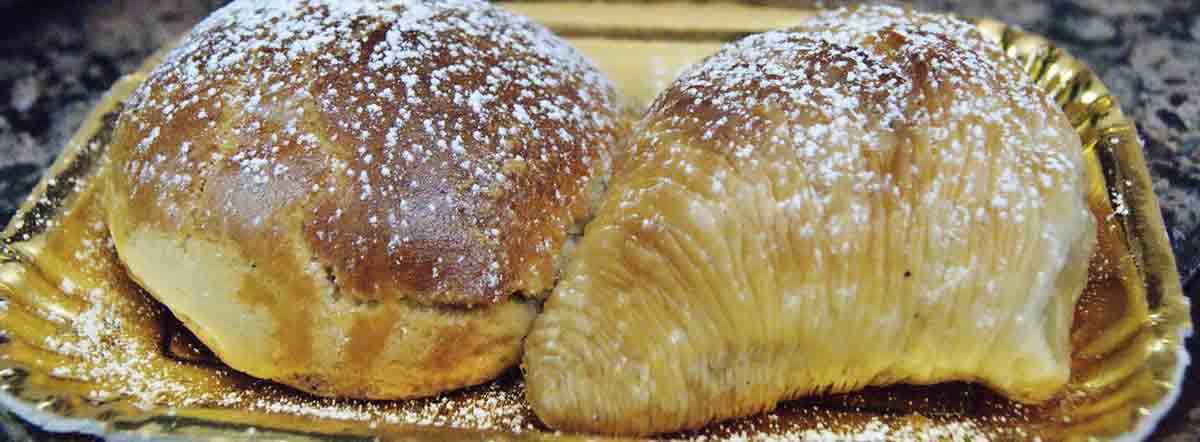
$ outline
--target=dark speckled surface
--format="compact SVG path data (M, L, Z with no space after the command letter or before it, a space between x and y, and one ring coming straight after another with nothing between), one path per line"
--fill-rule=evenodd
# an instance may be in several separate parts
M1195 0L1057 0L1053 1L981 0L972 1L918 0L913 3L923 9L997 18L1047 37L1088 63L1102 78L1139 125L1166 224L1189 296L1200 296L1200 157L1200 4ZM44 1L0 0L0 225L4 225L83 118L88 108L122 74L134 69L143 58L221 4L223 0L168 0ZM1200 440L1200 384L1187 382L1182 400L1155 433L1153 439L1175 442ZM81 436L44 434L22 423L11 415L0 412L0 440L91 440ZM1194 361L1199 354L1194 343L1190 343ZM1189 370L1188 379L1195 379L1195 369Z

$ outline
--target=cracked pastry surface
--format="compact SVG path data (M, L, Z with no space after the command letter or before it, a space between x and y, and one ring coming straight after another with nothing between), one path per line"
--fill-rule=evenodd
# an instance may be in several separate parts
M1086 281L1087 264L1095 239L1094 221L1085 204L1081 142L1065 116L1002 51L960 20L885 5L827 12L795 28L751 36L727 46L687 72L658 97L634 132L630 158L615 174L610 191L526 341L527 397L541 419L556 429L621 434L652 434L694 428L713 421L768 410L783 399L896 383L926 384L955 380L980 382L1014 400L1037 403L1055 396L1070 378L1070 330L1074 305Z
M320 395L378 398L416 397L487 381L517 362L539 298L552 287L572 230L586 219L609 174L612 147L623 128L612 86L594 67L566 43L525 19L475 0L402 0L380 1L276 0L233 2L195 27L135 92L118 120L110 153L114 173L107 177L107 218L121 259L137 282L172 311L229 366Z

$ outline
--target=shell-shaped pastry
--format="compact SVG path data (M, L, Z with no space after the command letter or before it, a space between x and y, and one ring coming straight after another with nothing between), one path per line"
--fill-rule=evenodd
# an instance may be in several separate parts
M558 429L627 434L651 434L698 427L708 422L767 410L783 399L897 383L927 384L955 380L978 381L1013 399L1034 404L1053 397L1070 376L1070 332L1074 306L1084 286L1096 225L1087 208L1080 140L1064 115L995 44L984 40L974 26L953 18L879 6L824 13L796 28L751 36L728 46L684 74L659 96L638 127L629 157L527 340L524 362L530 403L545 422Z

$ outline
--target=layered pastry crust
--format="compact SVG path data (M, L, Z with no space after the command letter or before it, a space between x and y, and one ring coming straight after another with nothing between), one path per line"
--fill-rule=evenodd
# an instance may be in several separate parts
M956 380L980 382L1015 400L1036 403L1056 395L1070 378L1070 331L1074 306L1086 282L1088 260L1095 241L1095 223L1086 206L1081 142L1065 116L996 45L984 40L972 25L953 18L880 5L825 13L793 29L756 35L730 45L690 70L659 96L635 131L630 160L618 171L606 199L528 337L524 362L528 399L542 420L557 429L626 434L650 434L693 428L713 421L772 409L779 400L895 383L925 384Z

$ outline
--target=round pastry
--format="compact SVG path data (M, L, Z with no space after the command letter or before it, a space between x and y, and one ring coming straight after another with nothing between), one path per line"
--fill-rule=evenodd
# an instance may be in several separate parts
M165 305L231 368L320 395L378 398L415 397L484 382L516 363L540 298L554 285L562 260L605 186L611 162L610 148L624 129L612 87L590 63L544 28L478 0L337 1L333 0L238 0L212 15L190 32L138 88L119 117L110 149L112 172L107 179L107 216L115 246L132 279Z
M1096 230L1087 206L1081 143L1066 116L996 45L983 39L971 23L879 5L826 13L794 29L751 36L728 46L684 74L659 96L636 128L630 162L615 174L612 187L526 341L527 397L542 420L557 429L626 434L649 434L693 428L715 420L761 412L788 398L897 383L979 382L1014 400L1037 403L1058 395L1071 375L1070 333L1075 303L1084 287Z

